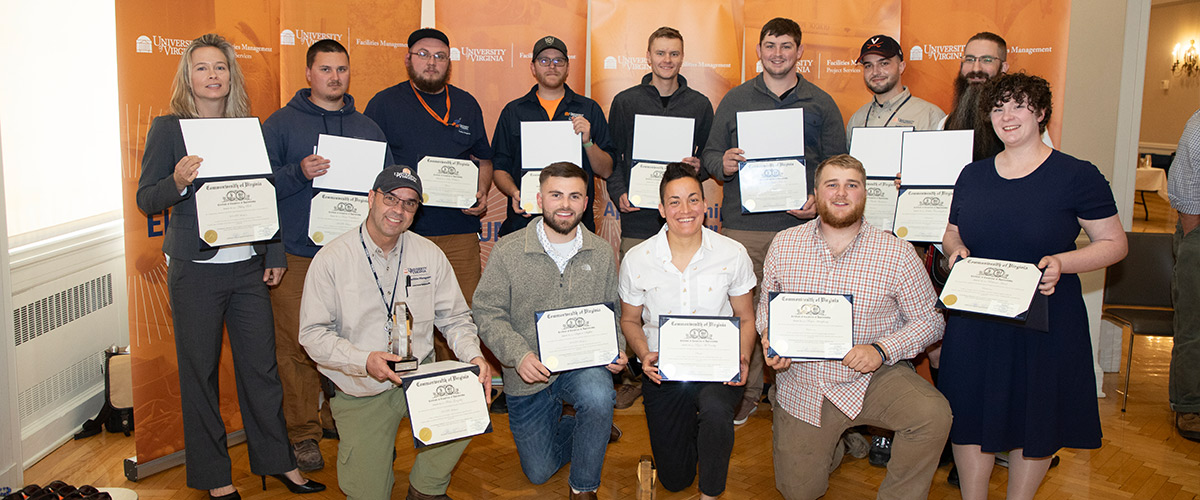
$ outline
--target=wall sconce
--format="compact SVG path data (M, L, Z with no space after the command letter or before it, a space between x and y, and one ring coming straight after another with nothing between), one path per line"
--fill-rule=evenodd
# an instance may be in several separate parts
M1172 72L1176 73L1181 71L1186 72L1187 76L1192 76L1195 72L1200 71L1200 57L1195 46L1195 40L1190 40L1190 46L1185 50L1180 52L1180 44L1176 44L1172 52L1173 59Z

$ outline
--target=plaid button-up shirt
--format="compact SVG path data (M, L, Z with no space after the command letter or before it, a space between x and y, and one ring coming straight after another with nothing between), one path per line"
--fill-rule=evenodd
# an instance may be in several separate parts
M767 327L768 295L776 291L853 295L853 341L855 345L877 343L889 354L889 364L915 357L928 346L942 338L945 323L941 314L934 308L936 296L929 280L910 243L862 222L859 232L840 257L835 258L819 231L820 218L808 223L781 231L772 242L764 262L762 288L756 316L757 329L761 334ZM777 398L780 405L793 416L819 428L822 399L827 398L841 411L853 420L860 412L871 374L862 374L835 361L794 362L789 369L777 375Z

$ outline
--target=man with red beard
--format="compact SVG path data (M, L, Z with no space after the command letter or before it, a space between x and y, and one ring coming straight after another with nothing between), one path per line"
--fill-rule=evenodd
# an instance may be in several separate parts
M433 242L444 252L451 263L461 289L469 304L481 274L479 234L481 229L480 217L486 210L486 198L492 182L492 149L488 140L481 109L475 98L465 91L447 83L452 73L448 37L432 27L413 31L408 40L409 53L405 56L405 65L409 79L379 92L368 104L364 112L384 130L394 162L417 167L420 175L420 161L427 157L470 160L479 167L475 205L465 209L438 207L423 205L412 226L412 230Z
M763 339L764 353L769 346L768 307L771 291L849 295L853 298L853 346L842 360L796 362L774 355L766 361L777 373L773 397L774 463L777 489L788 499L818 498L826 493L834 450L843 432L850 427L868 425L896 431L888 473L879 489L881 498L926 498L951 424L950 408L944 397L906 362L943 337L944 320L934 306L936 296L911 244L862 221L865 204L865 168L850 155L836 155L821 163L815 175L814 197L818 217L811 222L781 231L768 248L755 323Z

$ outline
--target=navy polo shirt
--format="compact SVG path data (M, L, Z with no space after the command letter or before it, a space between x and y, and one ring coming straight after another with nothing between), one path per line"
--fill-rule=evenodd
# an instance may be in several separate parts
M520 132L520 123L527 121L548 121L548 117L536 94L537 87L536 83L527 94L507 104L500 114L495 133L495 150L494 169L507 171L519 188L522 175ZM592 142L612 157L615 166L617 150L612 140L604 113L598 104L590 98L577 94L564 83L565 93L550 121L570 121L572 114L579 114L589 121ZM595 200L594 174L585 150L582 155L582 168L588 175L587 181L589 198L582 222L590 231L595 232L594 204ZM516 213L513 209L511 202L506 204L507 216L498 233L502 236L523 228L532 220Z
M381 91L372 98L363 113L374 120L384 132L395 163L410 166L419 171L418 164L423 157L430 156L469 160L471 155L481 160L491 160L493 156L484 125L481 108L469 93L451 85L446 85L450 98L449 126L433 118L416 97L417 90L406 81ZM422 236L434 236L476 233L480 232L480 219L453 208L421 206L411 229ZM421 97L433 112L440 116L446 116L446 93L428 94L421 91Z

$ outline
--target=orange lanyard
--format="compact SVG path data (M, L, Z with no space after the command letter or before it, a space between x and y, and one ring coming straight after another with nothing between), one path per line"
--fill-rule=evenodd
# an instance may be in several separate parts
M413 84L410 81L410 86L413 90L414 94L428 113L436 120L444 125L449 126L450 106L451 106L448 87L443 88L446 95L446 112L445 116L439 116L435 113L421 96Z

